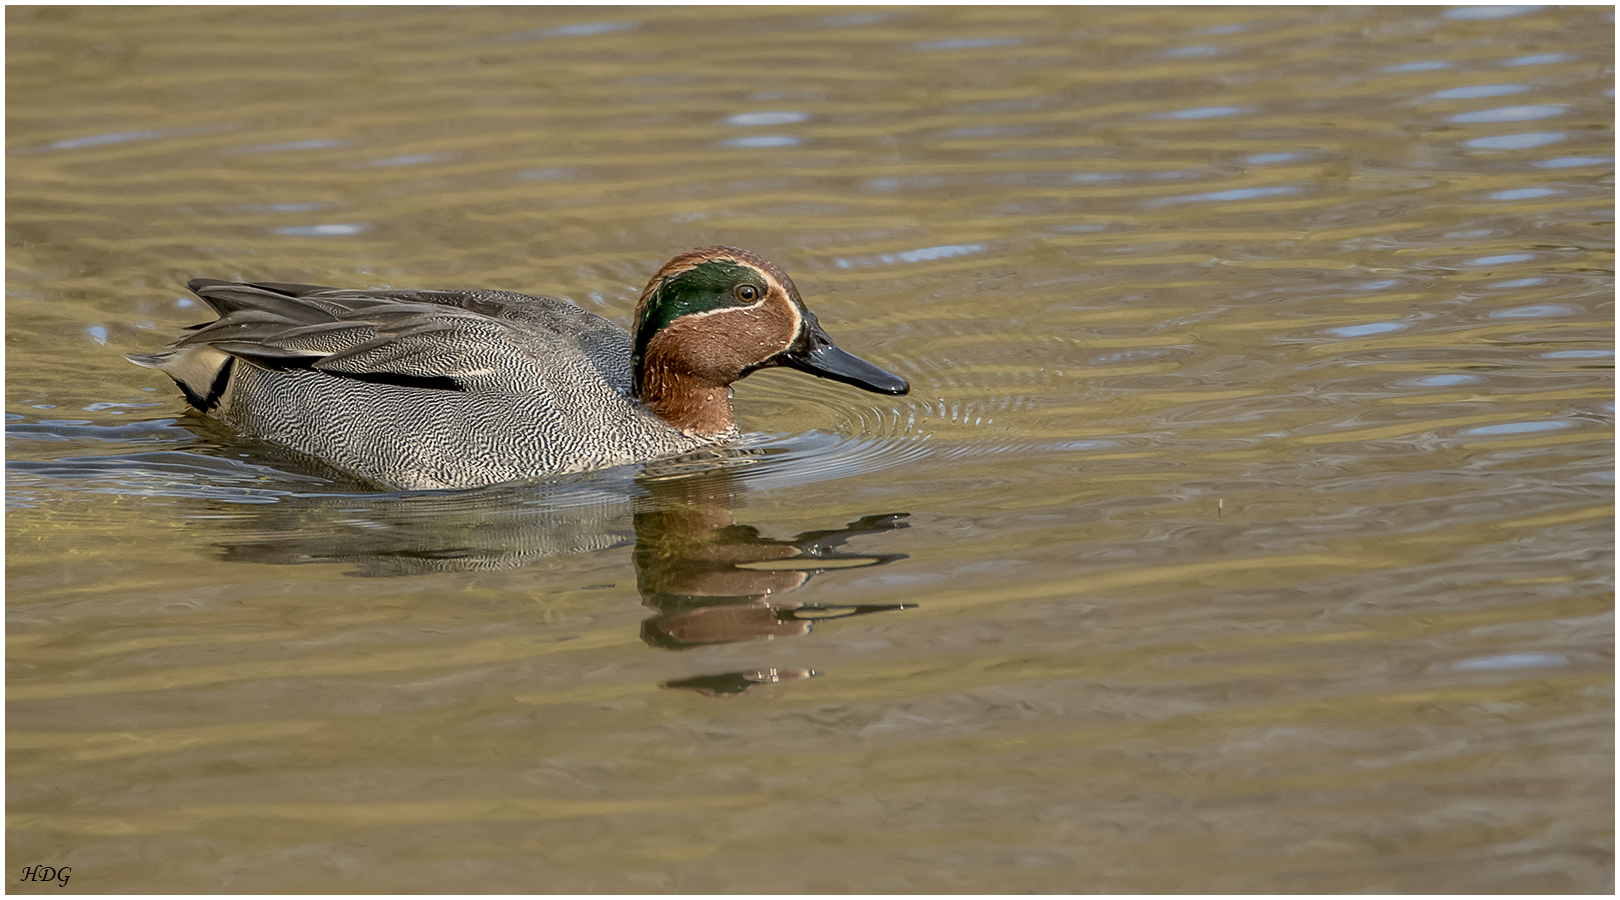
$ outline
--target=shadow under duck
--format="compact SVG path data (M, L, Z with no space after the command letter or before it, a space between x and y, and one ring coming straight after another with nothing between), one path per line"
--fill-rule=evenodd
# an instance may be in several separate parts
M650 280L637 305L633 333L566 300L490 290L352 290L288 283L235 283L199 277L187 285L220 316L171 344L166 352L128 355L132 362L169 374L193 406L249 436L299 452L381 485L405 489L461 488L654 460L736 438L729 384L762 367L786 366L877 393L906 394L908 382L835 346L803 303L791 279L776 265L744 249L711 246L676 256Z

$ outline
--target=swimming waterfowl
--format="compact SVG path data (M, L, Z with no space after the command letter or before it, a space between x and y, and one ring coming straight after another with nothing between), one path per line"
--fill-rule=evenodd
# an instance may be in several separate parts
M658 270L639 297L632 333L565 300L489 290L352 290L290 283L236 283L199 277L187 285L220 316L169 345L167 352L128 355L132 362L169 374L193 406L245 434L302 453L383 486L405 489L463 488L658 459L736 438L729 384L760 368L785 366L877 393L904 395L907 381L835 346L806 307L791 279L776 265L746 250L712 246L681 254Z

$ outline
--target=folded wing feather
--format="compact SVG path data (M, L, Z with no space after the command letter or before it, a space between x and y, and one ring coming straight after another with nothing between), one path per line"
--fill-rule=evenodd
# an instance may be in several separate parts
M131 361L170 373L196 405L207 410L219 398L233 357L269 369L306 368L359 380L445 390L518 391L538 389L545 376L535 364L533 340L515 342L510 323L451 304L459 298L448 292L399 292L393 295L278 283L244 284L196 278L189 286L221 316L217 320L200 326L173 344L169 353L131 355Z

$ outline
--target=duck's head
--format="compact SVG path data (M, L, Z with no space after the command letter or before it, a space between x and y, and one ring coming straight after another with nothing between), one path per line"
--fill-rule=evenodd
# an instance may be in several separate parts
M728 385L751 372L764 367L786 366L878 393L902 395L910 390L907 381L836 347L804 304L792 280L776 265L748 251L729 247L710 247L687 252L671 260L650 281L640 297L635 318L633 359L635 395L672 425L693 434L715 434L733 427Z

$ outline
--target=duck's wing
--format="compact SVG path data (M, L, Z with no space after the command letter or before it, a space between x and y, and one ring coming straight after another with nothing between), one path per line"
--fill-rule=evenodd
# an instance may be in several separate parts
M596 373L622 394L629 389L629 338L622 328L564 301L491 291L356 291L283 283L239 283L196 278L188 286L220 315L216 321L196 326L166 353L131 355L131 361L170 373L196 405L208 409L225 387L232 358L270 369L311 369L340 377L426 389L522 394L544 389L547 382Z

